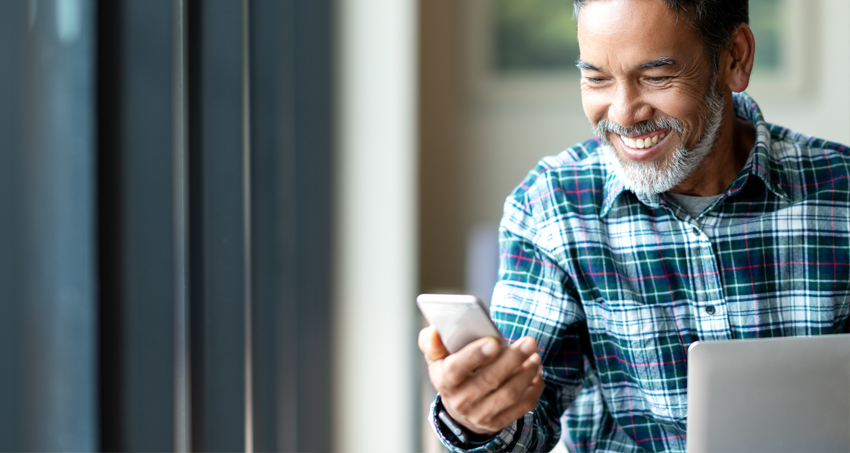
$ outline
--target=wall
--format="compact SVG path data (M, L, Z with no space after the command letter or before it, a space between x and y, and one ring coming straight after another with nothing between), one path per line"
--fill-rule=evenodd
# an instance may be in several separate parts
M335 190L334 347L334 452L392 452L418 450L414 425L419 406L415 404L416 370L415 288L417 261L415 241L417 229L415 120L416 116L416 3L411 0L342 0L337 3L337 93Z

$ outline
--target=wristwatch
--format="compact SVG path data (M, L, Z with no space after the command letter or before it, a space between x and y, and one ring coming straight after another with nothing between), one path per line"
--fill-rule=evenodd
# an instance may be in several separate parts
M452 433L461 445L471 447L476 447L484 445L492 441L497 435L489 436L476 433L470 431L462 425L454 420L443 407L440 407L437 416L440 423Z

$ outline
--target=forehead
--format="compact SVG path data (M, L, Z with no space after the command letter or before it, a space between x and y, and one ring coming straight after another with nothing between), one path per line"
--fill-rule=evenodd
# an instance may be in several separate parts
M697 33L689 24L687 14L668 9L662 0L591 0L582 7L578 19L578 37L581 59L599 68L605 68L613 71L635 66L660 57L671 57L677 60L695 57L701 53L702 44Z

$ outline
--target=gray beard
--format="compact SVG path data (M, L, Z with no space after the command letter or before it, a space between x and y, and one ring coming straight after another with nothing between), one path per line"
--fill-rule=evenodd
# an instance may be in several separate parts
M671 156L657 161L635 162L623 157L605 138L612 128L616 129L616 126L601 127L597 126L596 131L602 142L604 157L627 187L636 193L649 195L666 192L681 183L697 169L714 148L717 137L717 132L721 123L724 104L723 96L712 82L712 89L706 97L708 108L705 119L708 126L693 149L688 149L682 144L676 147ZM658 129L671 126L670 122L681 126L681 121L674 119L666 119L659 122ZM673 129L680 133L684 132L683 126L675 127Z

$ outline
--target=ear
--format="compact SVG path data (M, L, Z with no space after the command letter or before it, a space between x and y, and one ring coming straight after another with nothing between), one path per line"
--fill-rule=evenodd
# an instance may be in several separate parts
M754 58L755 45L753 33L746 23L740 23L729 42L721 53L720 66L721 79L731 91L740 92L745 90L748 85L753 66Z

